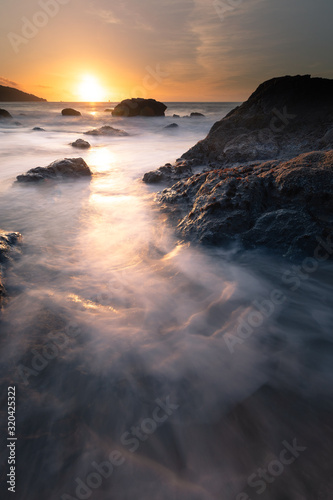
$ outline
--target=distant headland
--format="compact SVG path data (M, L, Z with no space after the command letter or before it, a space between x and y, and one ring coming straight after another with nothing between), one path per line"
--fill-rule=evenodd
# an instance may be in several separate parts
M37 102L35 101L42 102L46 102L46 99L41 98L31 94L26 93L15 88L9 87L4 86L0 85L0 102L33 102L31 101Z

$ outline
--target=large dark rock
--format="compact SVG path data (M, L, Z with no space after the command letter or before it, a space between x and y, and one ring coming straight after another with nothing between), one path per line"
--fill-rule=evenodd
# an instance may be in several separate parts
M39 182L45 180L60 180L66 178L70 178L91 177L92 173L85 161L81 158L68 158L60 160L56 160L46 167L39 167L31 169L25 174L17 176L17 182L23 182L27 183L32 182Z
M160 167L156 170L145 173L142 180L147 184L164 183L176 182L185 176L187 177L193 174L192 166L192 162L189 160L178 159L174 165L168 163Z
M198 143L182 156L189 159L196 158L202 162L213 161L223 162L224 166L232 163L282 158L286 159L294 157L302 153L322 149L332 144L326 142L325 136L329 130L333 128L333 80L314 78L307 76L289 76L273 79L261 84L245 103L231 111L226 117L214 124L206 138Z
M237 241L247 248L266 246L293 258L304 254L313 255L318 243L318 238L326 239L331 226L333 230L333 151L323 152L319 151L301 155L289 161L272 161L225 169L217 169L195 175L180 181L162 192L159 197L164 209L172 215L177 222L177 232L182 237L197 242L222 245Z
M3 119L12 118L12 116L8 111L4 109L0 109L0 119Z
M149 117L160 116L164 116L167 106L162 103L157 101L153 99L133 98L124 100L113 109L112 115L117 117L118 116L130 117L139 116L145 116Z
M117 129L111 126L106 125L101 127L97 129L93 129L84 133L87 135L100 136L128 136L129 134L123 130Z
M67 108L63 109L62 112L61 112L63 116L81 116L81 113L78 111L72 108Z
M19 232L11 233L6 233L0 230L0 308L3 304L3 302L7 294L4 284L2 272L2 265L7 264L10 259L10 254L12 251L14 246L17 242L21 236Z

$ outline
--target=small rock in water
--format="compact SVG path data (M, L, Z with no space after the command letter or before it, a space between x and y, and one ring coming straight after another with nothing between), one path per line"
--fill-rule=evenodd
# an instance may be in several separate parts
M204 117L205 115L201 113L197 112L191 112L190 117Z
M114 109L112 108L107 108L103 111L106 112L113 112Z
M179 125L175 123L172 123L164 127L164 129L171 129L178 128L179 126Z
M61 112L63 116L81 116L81 113L78 111L74 109L70 108L67 108L63 109L62 112Z
M38 182L49 179L52 180L60 180L64 178L92 177L92 173L85 161L81 158L67 158L60 160L56 160L46 167L39 167L31 169L25 174L20 175L16 177L17 182Z
M0 230L0 263L3 264L9 261L10 259L9 255L13 247L17 242L21 236L21 234L17 232L11 233L6 233ZM3 304L3 302L7 294L3 281L3 278L0 267L0 308Z
M31 130L36 131L44 131L46 130L40 127L35 127Z
M74 142L69 144L71 145L71 146L82 149L87 149L91 147L90 143L82 139L78 139Z
M176 118L180 118L180 115L176 114L173 114L173 117Z
M110 126L103 126L98 129L93 129L84 133L87 135L100 136L126 136L130 135L126 132L122 130L114 128Z
M12 116L8 111L4 109L0 109L0 119L7 118L12 118Z

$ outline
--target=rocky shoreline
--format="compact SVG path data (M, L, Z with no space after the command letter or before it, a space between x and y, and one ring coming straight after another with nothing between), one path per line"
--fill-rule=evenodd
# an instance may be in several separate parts
M7 294L3 278L3 270L5 266L9 263L11 258L10 255L21 237L20 233L16 232L12 233L7 233L0 230L0 307L2 306Z
M235 241L245 248L267 247L292 259L302 255L312 255L318 245L318 240L327 238L333 223L333 81L306 76L276 78L260 85L246 102L229 113L225 118L214 124L207 137L184 154L174 165L168 164L144 175L143 181L147 183L165 183L169 186L156 196L161 208L171 216L179 236L193 242L214 245L227 245ZM200 172L196 173L194 167L200 167Z

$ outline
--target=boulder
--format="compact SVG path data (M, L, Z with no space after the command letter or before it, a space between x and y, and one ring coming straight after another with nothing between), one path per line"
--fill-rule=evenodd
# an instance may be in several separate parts
M17 176L16 181L22 183L39 182L45 180L60 180L66 178L74 179L72 178L91 177L92 173L86 162L81 158L67 158L60 160L56 160L46 167L39 167L31 169L25 174Z
M12 118L12 116L8 111L4 109L0 109L0 119L3 119Z
M162 208L172 216L177 224L177 232L183 238L211 245L227 245L234 242L241 243L245 248L268 247L291 258L297 258L303 255L314 255L319 239L325 242L333 225L333 151L318 151L300 155L288 161L272 161L237 167L211 170L194 175L182 180L162 192L159 197ZM326 251L327 259L331 256ZM320 251L325 255L325 249Z
M85 132L86 135L101 136L127 136L130 135L126 132L122 130L114 128L110 126L102 126L102 127Z
M214 124L206 138L198 143L182 156L187 159L198 158L201 162L216 161L224 165L242 162L275 159L289 159L303 153L326 148L325 143L321 140L329 130L333 128L333 80L318 78L306 76L289 76L272 79L260 85L247 101L234 109L225 117Z
M173 117L176 118L180 118L180 115L176 114L173 114Z
M7 233L0 230L0 290L0 307L2 306L5 298L7 294L4 284L3 276L2 271L3 265L8 263L10 260L10 254L13 250L14 245L17 243L21 236L19 232L11 233Z
M163 116L165 115L166 105L153 99L134 98L124 100L113 109L112 115L116 117L122 116L123 117L146 116L146 117Z
M78 139L69 145L71 145L73 147L74 147L81 149L87 149L91 147L90 143L82 139Z
M31 130L36 131L44 131L46 130L40 127L35 127Z
M63 116L81 116L81 113L78 111L72 108L67 108L63 109L62 112L61 112Z
M190 117L204 117L205 115L201 113L197 112L191 112Z
M192 163L193 162L181 159L178 159L174 166L168 163L154 171L147 172L142 179L145 183L149 184L153 184L163 182L175 182L185 176L193 175L192 167Z

